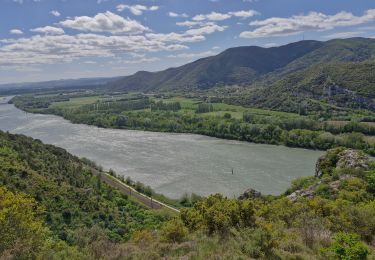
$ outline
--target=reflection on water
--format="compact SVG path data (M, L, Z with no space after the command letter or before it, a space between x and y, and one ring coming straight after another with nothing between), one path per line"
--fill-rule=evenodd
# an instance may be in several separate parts
M0 98L0 130L23 134L39 139L46 143L53 144L64 148L73 154L91 159L107 169L112 168L118 173L151 186L155 190L168 196L177 198L186 193L195 193L205 195L212 193L222 193L231 197L236 196L248 188L253 188L267 194L278 194L285 191L295 177L313 175L315 162L322 152L308 150L224 140L197 135L160 133L137 131L106 129L71 123L59 117L49 115L29 114L17 109L12 105L5 104Z

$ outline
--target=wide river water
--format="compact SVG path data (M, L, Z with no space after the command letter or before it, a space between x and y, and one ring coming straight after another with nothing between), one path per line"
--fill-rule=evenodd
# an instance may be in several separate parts
M26 135L63 148L75 155L93 160L106 169L112 168L119 174L130 177L135 180L151 186L154 190L173 198L178 198L185 193L195 193L203 195L214 193L221 193L231 197L237 196L247 189L252 188L267 194L280 194L288 188L292 180L297 177L313 175L316 160L323 153L319 151L225 140L197 135L161 133L126 130L105 129L79 124L73 124L63 118L51 115L30 114L22 111L7 103L7 99L0 99L0 130Z

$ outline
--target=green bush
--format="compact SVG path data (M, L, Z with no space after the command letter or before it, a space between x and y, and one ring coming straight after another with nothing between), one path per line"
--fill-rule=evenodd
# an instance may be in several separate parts
M262 228L258 228L254 229L245 229L239 233L242 239L241 250L244 254L252 258L263 258L271 255L273 249L276 244L270 233L266 230Z
M164 224L161 230L162 237L165 241L169 242L178 243L182 242L188 234L188 230L187 229L183 223L179 218L175 218Z
M364 260L368 258L369 251L362 241L360 241L360 236L353 233L349 233L341 232L336 234L333 244L325 250L328 254L330 256L335 259L348 260Z
M215 195L212 195L205 199L194 204L194 207L190 209L181 210L181 218L185 225L193 230L201 228L209 233L210 235L216 233L222 236L226 236L231 228L255 227L254 208L253 203L249 200L243 200L229 199L219 194Z
M375 195L375 171L372 171L368 173L367 177L368 187L368 191Z

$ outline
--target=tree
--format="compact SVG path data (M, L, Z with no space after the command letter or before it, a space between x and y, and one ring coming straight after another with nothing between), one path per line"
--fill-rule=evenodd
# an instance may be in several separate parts
M44 227L43 222L38 216L41 212L41 210L33 199L28 198L22 194L9 192L6 188L0 187L0 258L34 258L36 254L40 251L48 234L48 230Z
M369 251L362 241L360 241L360 236L356 234L352 233L339 232L335 236L333 244L328 248L326 250L327 252L332 254L335 258L343 260L364 260L368 257Z

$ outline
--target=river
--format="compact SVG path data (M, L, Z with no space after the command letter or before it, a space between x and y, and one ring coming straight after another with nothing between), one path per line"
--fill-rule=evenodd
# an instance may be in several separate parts
M105 129L79 124L73 124L63 118L51 115L32 114L24 112L7 103L7 99L0 99L0 130L26 135L63 148L75 155L93 160L106 169L111 168L120 174L150 186L156 191L172 198L178 198L185 193L196 193L202 195L207 195L213 193L222 193L229 197L237 196L247 189L252 188L266 194L279 194L285 191L296 177L313 175L316 160L323 152L310 150L280 146L257 144L236 141L224 140L198 135L161 133L127 130Z

